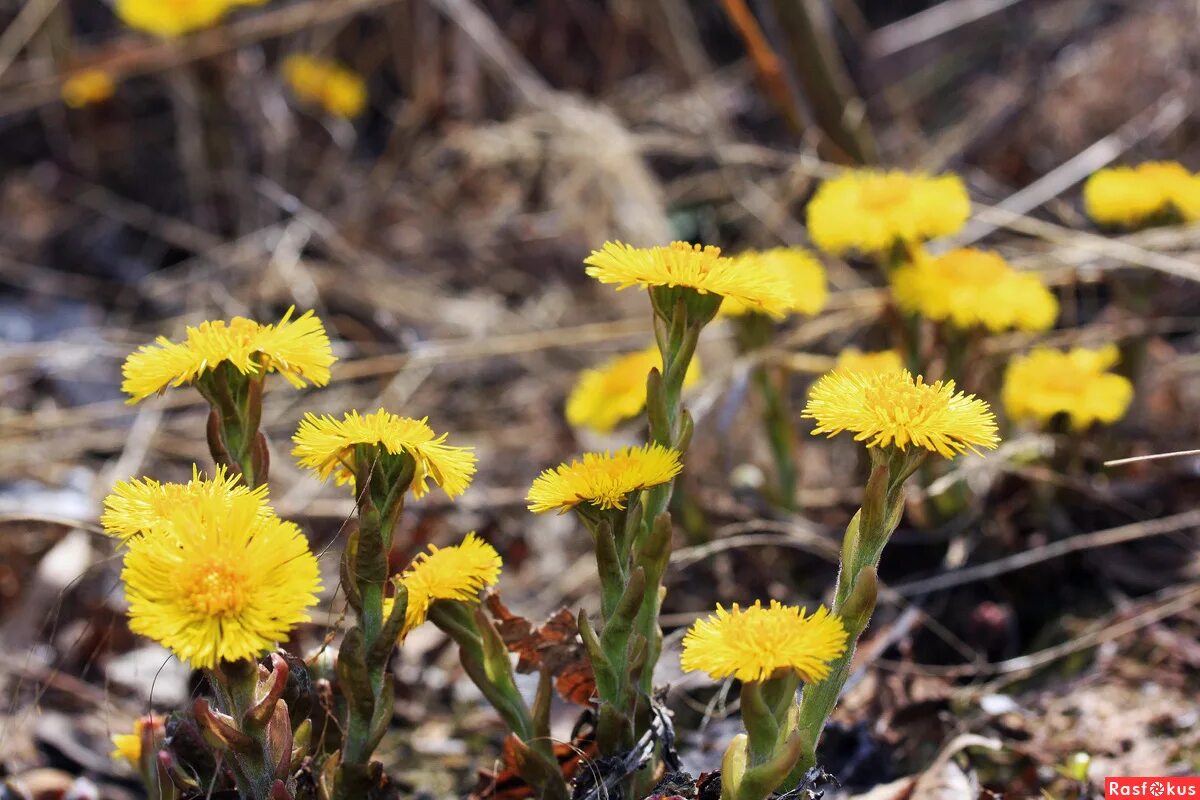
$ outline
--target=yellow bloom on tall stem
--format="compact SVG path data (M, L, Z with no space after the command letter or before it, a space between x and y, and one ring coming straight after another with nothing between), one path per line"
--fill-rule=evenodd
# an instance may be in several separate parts
M360 115L366 107L368 96L366 83L360 75L340 64L330 60L303 54L297 54L288 57L284 62L282 71L284 78L292 92L303 103L320 108L335 116L352 119Z
M904 370L903 358L895 350L873 351L864 352L852 347L844 348L838 355L834 368L835 372L869 374L897 372Z
M796 247L780 247L761 251L747 251L733 257L736 267L742 270L755 271L774 276L787 290L787 312L811 315L819 313L824 307L828 297L825 269L815 257L804 249ZM735 298L728 298L722 302L720 313L724 316L737 316L761 311L759 307L751 306Z
M856 441L865 441L868 447L895 447L903 451L911 444L949 458L968 450L978 452L977 447L994 448L999 442L995 417L985 400L955 392L954 381L927 383L905 371L872 374L833 372L825 375L814 385L802 417L816 420L814 433L832 436L848 430L854 433Z
M152 345L143 346L127 358L123 367L123 391L130 395L130 404L163 391L168 387L191 383L215 370L222 364L228 364L245 376L277 372L296 388L302 388L309 383L321 387L329 382L331 365L336 360L322 322L310 311L293 320L291 316L294 309L289 309L278 324L263 324L238 316L230 321L208 321L187 329L185 341L176 343L162 336Z
M662 356L657 346L653 345L646 349L614 358L581 373L566 402L566 418L572 425L589 428L600 433L609 433L621 422L636 416L645 408L647 376L652 369L663 370ZM692 358L684 378L683 387L688 388L701 380L700 360Z
M885 254L899 243L914 243L954 234L962 228L970 214L970 200L963 182L954 174L934 176L916 173L863 169L849 171L822 184L808 204L807 213L809 234L820 250L839 255L855 252L868 255Z
M842 655L846 647L847 633L840 618L832 615L822 606L806 617L805 609L784 605L773 599L767 608L758 601L744 610L735 603L729 611L718 604L715 614L695 622L685 635L682 645L682 667L685 672L704 671L715 680L732 677L742 681L762 681L791 672L807 683L822 681L830 672L829 663Z
M407 592L407 608L404 629L405 633L425 622L431 604L438 600L448 600L471 604L478 602L481 591L496 584L500 576L502 561L495 548L471 531L459 545L441 548L431 544L428 553L421 553L397 579ZM389 617L391 602L385 601L384 618Z
M1143 163L1134 167L1118 167L1101 169L1089 177L1083 188L1084 205L1088 216L1101 225L1131 227L1175 214L1185 221L1200 219L1200 177L1194 175L1177 162L1158 161Z
M582 503L588 503L600 509L624 509L630 494L671 481L681 470L680 454L676 451L654 443L639 447L630 447L615 452L587 453L580 459L544 471L533 483L527 497L529 510L538 513L554 510L565 512Z
M267 0L117 0L115 10L118 17L128 26L160 37L172 38L215 25L227 13L240 6L262 5Z
M1015 270L997 253L963 247L935 257L920 252L912 262L902 265L892 273L892 289L898 305L904 310L937 321L947 321L959 328L982 326L993 332L1013 328L1033 332L1048 330L1056 323L1059 302L1037 274Z
M323 481L333 475L340 486L354 479L351 458L354 448L359 445L379 446L392 455L407 454L415 461L415 470L412 485L413 496L420 498L429 492L427 484L430 479L452 498L461 494L467 489L476 470L476 458L472 448L446 445L447 434L436 435L428 425L427 418L417 419L401 417L380 409L364 416L353 410L346 413L341 421L327 415L306 414L293 437L295 445L292 453L300 465L313 470Z
M219 500L219 507L229 505L234 497L250 496L259 504L259 512L264 516L273 516L274 512L268 504L268 490L265 484L252 490L246 487L237 473L230 473L224 466L217 466L211 479L201 476L197 467L193 465L193 478L187 484L161 483L149 477L118 482L104 501L104 510L100 523L108 535L127 541L132 537L158 530L170 523L172 516L181 505L194 504L201 508L212 508L205 500Z
M1133 398L1133 385L1126 377L1105 371L1117 363L1119 354L1116 346L1111 344L1098 349L1075 348L1066 352L1051 348L1036 348L1027 355L1014 358L1006 369L1002 393L1005 408L1012 419L1031 419L1045 426L1057 413L1067 415L1074 429L1081 430L1096 422L1110 425L1125 414Z
M745 268L732 259L721 256L721 248L673 242L670 246L639 248L616 242L606 242L600 251L594 251L585 261L587 274L604 284L615 284L618 290L634 287L685 287L703 294L714 294L740 302L751 308L776 317L782 316L788 311L789 288L775 275Z
M321 586L317 562L303 534L294 524L261 513L259 498L247 494L228 498L210 497L176 507L164 529L130 540L121 577L125 583L131 631L153 639L196 668L213 668L223 661L235 661L257 657L287 638L294 625L310 620L306 610L316 602Z

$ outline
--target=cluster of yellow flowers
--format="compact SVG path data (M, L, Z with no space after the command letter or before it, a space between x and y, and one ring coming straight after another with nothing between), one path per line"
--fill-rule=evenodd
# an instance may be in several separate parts
M1089 216L1099 224L1114 227L1132 227L1173 216L1183 221L1194 221L1200 219L1200 178L1176 162L1146 162L1133 167L1118 167L1102 169L1090 176L1083 188L1084 206Z

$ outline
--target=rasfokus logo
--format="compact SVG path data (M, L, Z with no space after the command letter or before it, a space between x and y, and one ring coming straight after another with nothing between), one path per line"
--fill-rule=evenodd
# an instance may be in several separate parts
M1108 777L1104 779L1105 793L1106 800L1117 798L1174 798L1191 797L1200 798L1200 775L1191 777Z

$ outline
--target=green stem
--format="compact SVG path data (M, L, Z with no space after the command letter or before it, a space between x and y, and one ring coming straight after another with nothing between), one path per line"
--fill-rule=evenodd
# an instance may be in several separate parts
M798 477L795 430L786 373L782 371L775 377L765 365L759 365L754 369L753 378L763 398L764 406L763 418L774 463L777 483L776 501L784 510L797 511L796 496Z

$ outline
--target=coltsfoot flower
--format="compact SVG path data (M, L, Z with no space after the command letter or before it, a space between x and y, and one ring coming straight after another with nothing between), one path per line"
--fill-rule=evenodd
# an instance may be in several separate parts
M81 108L102 103L112 98L116 89L116 82L110 73L100 68L86 68L69 75L62 84L61 95L65 104L72 108Z
M529 510L538 513L554 510L565 512L582 503L587 503L602 509L623 509L630 494L670 481L682 470L680 452L655 444L648 444L641 447L629 447L616 452L586 453L582 458L545 471L535 480L527 496Z
M278 324L262 324L238 316L230 321L206 321L195 327L187 328L185 340L179 344L161 336L153 345L143 346L127 358L123 367L123 391L130 395L130 404L175 386L191 383L227 363L245 376L277 372L296 388L302 388L309 383L321 387L329 382L331 365L336 360L322 322L310 311L293 320L291 316L295 309L289 309Z
M124 760L136 768L141 761L143 740L148 729L155 737L163 732L164 723L162 718L155 716L147 716L135 719L132 732L127 734L115 734L110 737L114 747L110 757L114 760Z
M937 321L946 321L959 328L982 326L993 332L1014 328L1031 332L1047 331L1056 323L1058 312L1058 300L1035 273L1016 271L997 253L962 247L935 257L919 252L914 261L897 268L892 275L892 289L898 305L904 310Z
M502 567L502 561L495 548L471 531L459 545L441 548L431 544L428 553L419 554L410 567L397 578L407 591L407 609L403 630L405 634L425 622L431 603L438 600L449 600L472 604L477 603L481 592L497 583ZM389 615L393 600L385 600L384 619Z
M962 180L953 174L934 176L916 173L862 169L849 171L822 184L807 207L808 229L815 244L823 251L839 255L854 252L868 255L886 253L897 243L915 243L956 233L962 228L970 214L970 200Z
M761 251L748 251L732 257L738 270L756 271L775 276L787 289L787 312L810 315L818 314L824 307L828 297L825 269L815 257L804 249L795 247L782 247ZM726 316L736 316L761 311L758 307L748 305L735 298L725 298L719 312Z
M202 476L197 466L193 466L193 477L187 484L161 483L149 477L118 482L104 501L101 524L107 534L125 542L133 537L161 529L169 524L175 511L182 505L192 504L202 509L214 507L203 501L217 500L219 507L227 507L234 497L248 496L259 504L259 513L264 516L274 516L274 511L268 504L268 490L266 484L251 490L241 483L241 475L228 472L224 466L216 466L211 480Z
M833 372L825 375L814 385L802 416L817 421L813 434L835 435L848 430L854 433L855 441L865 441L868 447L895 447L903 451L911 444L950 458L967 450L978 452L978 447L995 448L999 442L995 417L985 400L955 392L954 381L926 384L921 376L915 380L907 370L872 374Z
M766 608L759 601L744 610L735 603L729 611L718 604L715 614L695 622L685 635L682 645L682 667L685 672L704 671L716 681L731 677L746 682L760 682L792 671L806 683L819 682L829 675L831 662L843 654L847 641L847 633L841 619L822 607L807 617L804 608L783 605L773 599Z
M238 7L261 5L267 0L117 0L115 10L118 17L129 27L161 37L171 38L215 25L225 14Z
M633 287L686 287L703 294L714 294L739 302L748 307L779 318L787 313L790 297L789 288L777 276L761 271L745 269L730 258L722 257L720 248L676 242L664 247L640 248L617 242L606 242L600 251L594 251L585 261L587 274L604 284L615 284L618 290Z
M285 80L294 95L303 103L320 108L332 115L348 119L358 117L366 107L368 96L366 83L360 75L342 65L330 60L303 54L288 56L284 63L282 71Z
M834 371L846 373L871 374L898 372L904 369L903 358L895 350L873 351L864 352L852 347L848 347L842 350L837 356Z
M462 494L468 487L476 469L476 458L472 448L446 445L447 434L436 435L428 425L427 418L419 419L401 417L380 409L364 416L355 410L349 411L339 420L327 415L306 414L293 437L295 445L292 453L300 465L315 471L323 481L333 475L340 486L353 480L352 457L356 445L376 445L391 455L406 454L416 462L412 490L414 497L420 498L429 492L427 481L431 480L452 498Z
M122 574L129 606L130 629L153 639L196 668L213 668L220 662L258 657L286 638L296 624L310 620L306 609L316 603L321 586L317 562L303 534L294 524L261 513L259 498L248 494L229 498L209 497L176 507L164 529L130 540Z
M1044 425L1059 413L1067 415L1073 428L1077 430L1085 429L1094 422L1111 425L1124 415L1133 398L1133 385L1126 377L1105 371L1117 363L1119 354L1116 346L1111 344L1095 350L1076 348L1066 352L1051 348L1036 348L1027 355L1014 358L1006 369L1002 393L1005 408L1011 418L1032 420Z
M656 344L646 349L614 358L593 369L586 370L581 373L566 402L566 418L572 425L589 428L600 433L609 433L622 421L637 416L645 406L647 377L652 368L663 369L661 354ZM693 357L684 378L683 388L691 387L701 379L700 361Z
M1143 163L1134 167L1118 167L1102 169L1090 176L1083 187L1083 197L1086 213L1098 224L1119 227L1133 227L1175 213L1185 221L1200 219L1200 179L1176 162L1157 161Z

